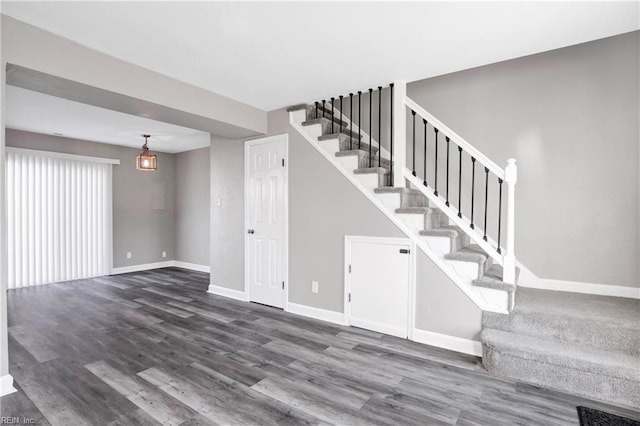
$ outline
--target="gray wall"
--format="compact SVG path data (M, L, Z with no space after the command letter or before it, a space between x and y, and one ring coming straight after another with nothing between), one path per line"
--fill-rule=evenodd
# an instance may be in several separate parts
M211 284L240 291L244 291L244 161L244 144L242 140L228 139L212 136L210 150L211 173L210 177L211 205ZM218 198L221 202L218 207Z
M120 165L113 165L113 259L114 267L119 267L158 262L174 259L174 155L158 153L158 170L152 173L137 171L135 167L135 157L140 150L118 146L27 132L10 129L6 129L5 141L7 146L67 153L74 154L119 159ZM165 183L166 202L164 211L152 211L151 187L157 182ZM126 251L132 251L132 259L126 259ZM162 258L162 250L167 251L167 258Z
M519 172L516 201L516 254L525 265L540 277L555 279L626 286L639 286L640 233L639 194L639 66L640 32L636 32L412 83L407 87L409 96L500 165L512 156L518 160Z
M210 156L209 147L175 154L175 204L174 208L175 224L175 260L202 265L210 265L210 254L209 250L210 242L209 232L210 212Z
M269 134L289 133L289 302L342 313L344 290L344 235L392 237L404 237L403 233L333 166L288 124L288 115L284 109L269 112ZM423 254L418 257L417 276L416 326L420 329L466 338L477 339L480 328L480 310ZM311 280L319 281L319 292L315 295L311 290Z

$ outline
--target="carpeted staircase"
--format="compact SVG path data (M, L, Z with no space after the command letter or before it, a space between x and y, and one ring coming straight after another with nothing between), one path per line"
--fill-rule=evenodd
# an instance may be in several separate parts
M371 190L385 203L386 207L398 216L419 238L427 243L463 280L467 280L470 286L486 291L504 294L504 307L511 306L516 285L502 282L502 267L493 264L492 258L477 245L471 243L469 236L459 227L451 225L446 215L432 204L420 191L409 187L401 188L391 186L390 175L391 162L388 158L388 153L380 153L375 140L370 146L368 140L352 130L346 117L342 121L339 114L327 107L302 104L294 106L287 110L292 113L304 111L305 115L300 124L305 130L306 135L316 140L323 150L333 154L340 164L353 173L364 186Z
M299 131L320 150L338 160L336 165L356 177L361 184L383 202L385 209L401 219L406 226L405 232L418 243L425 242L432 254L471 288L503 294L506 314L484 309L481 338L483 345L483 362L488 371L523 381L613 403L640 409L640 304L639 300L530 289L516 286L502 281L503 271L478 245L472 244L468 235L459 227L451 225L449 218L418 190L410 187L392 187L390 180L390 162L388 153L380 152L374 140L370 147L368 141L349 129L349 122L340 119L328 109L311 105L298 105L288 109L294 123L300 124Z
M640 301L631 299L532 289L519 287L516 298L515 307L509 315L483 311L483 329L481 335L483 346L483 363L489 371L527 382L555 388L595 399L621 404L640 409Z

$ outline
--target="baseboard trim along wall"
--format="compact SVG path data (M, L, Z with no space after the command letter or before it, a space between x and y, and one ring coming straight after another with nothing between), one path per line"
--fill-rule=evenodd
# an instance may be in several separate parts
M559 280L553 279L541 279L534 282L522 283L518 283L518 286L537 289L558 291L580 293L597 295L640 299L640 289L632 287L610 285Z
M210 293L242 301L248 301L248 295L246 292L227 288L214 285L210 285L207 292Z
M328 322L341 325L346 325L345 320L344 312L339 312L327 310L289 302L286 310L287 312Z
M210 273L210 267L208 266L173 260L151 263L112 268L110 275L115 275L127 273L136 272L169 267L177 267L202 272Z
M13 387L13 377L10 375L6 375L1 377L0 378L0 397L4 396L18 391Z
M144 264L134 265L122 267L112 268L111 275L114 275L142 271L160 268L170 267L174 266L172 261L165 261L163 262L159 262Z
M472 340L433 332L419 329L413 329L413 341L454 351L481 357L482 355L482 347L481 342Z
M173 266L176 267L197 271L201 272L210 273L210 266L191 263L175 260L173 262Z

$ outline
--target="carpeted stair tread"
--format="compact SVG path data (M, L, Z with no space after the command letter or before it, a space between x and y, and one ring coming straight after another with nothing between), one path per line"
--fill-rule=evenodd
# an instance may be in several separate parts
M364 162L368 162L369 156L369 152L361 149L354 149L350 150L341 150L334 155L337 157L344 157L357 156L359 159L361 165ZM380 166L386 168L390 168L391 163L389 160L382 158L380 161ZM371 164L375 166L379 163L379 158L374 155L371 160Z
M344 133L344 128L342 133L330 133L319 136L318 139L320 141L327 140L338 139L342 142L349 142L349 140L352 140L354 144L358 144L358 135ZM366 145L368 151L368 144L361 140L361 148ZM372 150L378 151L376 147L372 147Z
M331 123L331 117L318 117L320 118L315 118L306 120L301 123L302 126L308 126L316 124L323 124L330 125ZM339 127L341 122L340 122L339 118L335 117L334 117L333 121L335 130L339 131L340 129ZM344 128L346 127L347 123L343 121L342 123Z
M561 342L494 329L484 328L481 333L482 343L501 353L507 353L520 359L546 363L601 375L637 381L640 387L640 368L638 368L638 357L623 353L580 347Z
M532 312L551 315L560 313L563 315L593 321L601 321L611 324L621 324L636 330L640 333L640 300L636 299L566 292L533 289L520 286L516 298L516 311L521 313Z
M395 210L395 213L402 214L423 214L440 213L439 209L435 208L427 207L402 207L404 208L399 208Z
M354 174L371 174L375 173L382 174L388 174L389 170L383 167L368 167L366 168L362 168L356 169L354 170Z
M486 262L489 257L480 246L476 245L470 245L461 249L449 254L445 255L446 259L459 261L472 262L482 264Z
M464 233L459 227L455 226L442 226L440 227L420 231L420 236L431 236L444 237L448 237L453 239L458 237Z
M374 192L379 194L386 193L395 193L413 195L421 195L423 194L419 191L415 189L403 187L384 187L382 188L378 188L374 189Z
M505 291L512 293L516 290L516 285L504 282L502 280L496 279L492 277L487 277L485 272L482 278L471 281L474 286L479 287L498 290Z

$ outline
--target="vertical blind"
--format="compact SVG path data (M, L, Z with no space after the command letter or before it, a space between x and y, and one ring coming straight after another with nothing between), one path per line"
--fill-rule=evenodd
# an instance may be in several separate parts
M111 164L82 161L54 157L35 151L7 150L6 161L6 182L8 234L8 285L9 289L78 279L109 274L111 264Z

